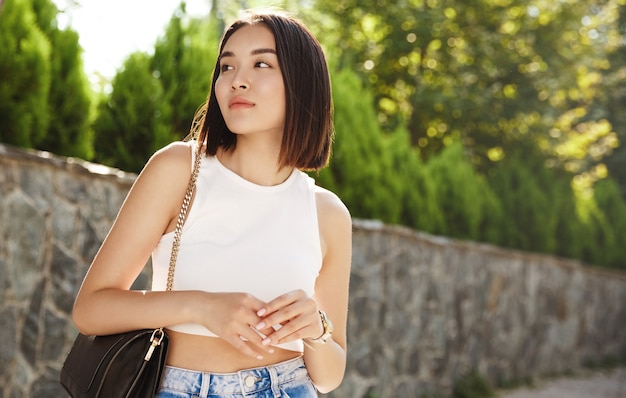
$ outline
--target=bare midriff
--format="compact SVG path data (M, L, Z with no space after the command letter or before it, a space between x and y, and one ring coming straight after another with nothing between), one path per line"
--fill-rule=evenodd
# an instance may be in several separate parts
M274 347L274 353L264 353L262 359L251 357L243 354L229 343L220 338L183 333L167 330L169 338L169 346L166 363L167 365L180 368L205 372L224 373L236 372L240 370L265 366L289 360L303 355L299 352Z

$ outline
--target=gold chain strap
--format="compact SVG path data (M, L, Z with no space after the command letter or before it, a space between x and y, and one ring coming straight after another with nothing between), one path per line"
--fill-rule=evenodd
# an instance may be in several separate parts
M201 151L201 147L200 145L197 152L195 155L195 159L193 169L185 196L178 217L175 230L169 265L166 290L170 292L173 288L174 273L179 249L183 226L185 222L195 187L201 161L202 154Z

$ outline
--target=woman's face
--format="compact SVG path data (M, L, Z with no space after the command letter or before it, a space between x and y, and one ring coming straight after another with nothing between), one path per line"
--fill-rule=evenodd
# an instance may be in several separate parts
M245 135L255 133L266 132L282 137L285 119L285 91L282 73L278 61L274 36L270 29L265 24L258 24L244 26L235 31L226 43L221 54L219 63L220 73L215 84L215 94L223 117L229 130L236 134Z

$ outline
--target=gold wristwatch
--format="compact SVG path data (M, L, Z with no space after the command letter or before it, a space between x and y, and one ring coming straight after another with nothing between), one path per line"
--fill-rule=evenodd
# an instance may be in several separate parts
M334 330L332 323L324 311L318 310L322 324L323 328L323 332L321 336L317 338L313 339L309 339L308 341L315 343L325 344L332 334Z

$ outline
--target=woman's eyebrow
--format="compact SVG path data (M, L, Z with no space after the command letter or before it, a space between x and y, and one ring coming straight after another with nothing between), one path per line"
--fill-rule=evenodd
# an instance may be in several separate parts
M262 54L269 53L276 55L276 50L275 50L271 48L258 48L260 49L256 49L251 52L251 55L258 55Z
M271 48L260 48L251 51L251 55L255 55L266 54L268 53L276 55L276 50L275 50ZM220 56L220 58L230 57L234 57L236 55L231 51L224 51Z

